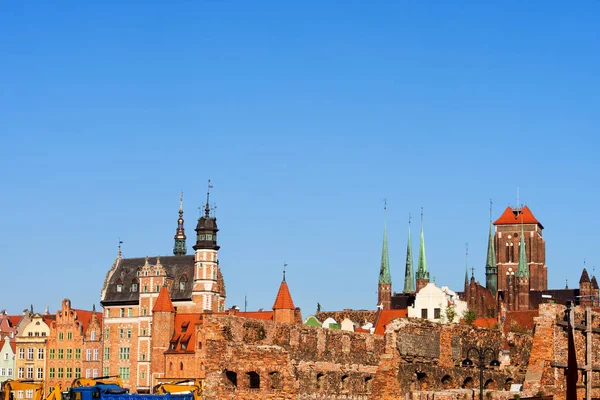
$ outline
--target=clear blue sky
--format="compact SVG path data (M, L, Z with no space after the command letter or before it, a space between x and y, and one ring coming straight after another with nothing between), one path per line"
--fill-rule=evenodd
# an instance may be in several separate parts
M220 260L227 287L227 306L242 305L247 294L249 309L270 308L277 292L284 260L289 264L287 279L294 299L307 317L320 301L324 310L375 308L383 224L383 197L388 199L388 228L393 289L402 290L408 214L412 212L416 264L420 206L424 207L428 266L437 283L461 290L465 271L465 241L478 279L483 281L490 197L495 201L494 218L515 201L518 186L522 200L545 226L549 287L576 286L585 258L589 267L600 264L597 248L600 102L600 2L593 1L573 3L539 1L439 2L308 2L255 1L55 2L6 2L0 6L0 143L1 155L0 238L2 245L0 307L16 314L33 303L36 310L55 312L65 296L79 309L98 304L104 277L114 260L120 236L125 257L171 254L176 224L179 192L183 189L187 235L192 238L199 207L204 202L207 178L213 180L221 243Z

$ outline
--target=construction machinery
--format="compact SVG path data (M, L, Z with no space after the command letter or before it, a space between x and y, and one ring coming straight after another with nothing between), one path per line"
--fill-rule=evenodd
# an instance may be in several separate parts
M204 381L196 379L188 379L179 381L163 382L156 385L153 389L153 393L158 394L164 394L168 393L173 394L185 394L189 393L193 395L193 400L202 400L202 394L204 387Z
M0 399L5 400L13 400L15 392L21 391L25 392L30 391L32 395L28 396L26 395L22 397L28 397L33 400L61 400L61 385L57 384L46 398L44 398L44 384L42 381L26 380L6 380L2 385Z
M71 387L81 387L103 385L115 385L121 388L123 387L122 380L119 375L113 376L105 376L93 378L78 378L72 381Z

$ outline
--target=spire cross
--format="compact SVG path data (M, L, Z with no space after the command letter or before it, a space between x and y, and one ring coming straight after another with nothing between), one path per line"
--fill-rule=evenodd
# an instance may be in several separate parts
M119 236L118 245L118 256L120 257L122 253L121 250L121 246L123 243L123 242L120 238Z
M283 280L285 283L286 279L285 277L286 273L286 268L288 264L284 262L283 265Z
M211 185L210 181L212 180L208 179L207 198L205 209L205 216L208 217L209 217L210 210L209 205L209 201L210 189L213 188L213 185Z
M472 276L473 278L474 276L474 269L476 268L472 267L471 266Z
M412 218L410 212L409 215L408 221L409 225L411 224L411 220Z
M384 205L384 213L387 209L387 198L385 198L383 199Z
M423 222L423 207L421 207L421 225Z
M183 211L182 204L183 195L183 191L181 191L180 194L180 206L179 211L181 212Z
M491 197L490 199L490 224L492 221L492 209L493 203Z

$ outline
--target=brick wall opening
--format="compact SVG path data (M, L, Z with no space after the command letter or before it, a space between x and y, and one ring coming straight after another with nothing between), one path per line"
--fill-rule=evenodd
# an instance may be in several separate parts
M251 371L246 374L248 378L248 387L251 389L259 389L260 387L260 376L257 372L253 371Z
M234 373L236 372L226 370L225 373L227 379L229 384L234 387L237 387L237 373Z
M325 390L325 379L324 374L320 373L318 373L316 378L317 380L317 389L318 391L322 391Z
M474 386L474 382L473 378L469 377L467 377L463 382L462 388L473 388Z

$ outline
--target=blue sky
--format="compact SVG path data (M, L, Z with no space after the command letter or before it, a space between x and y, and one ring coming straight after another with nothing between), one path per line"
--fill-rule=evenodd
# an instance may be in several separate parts
M424 207L428 267L438 283L461 291L465 267L465 243L469 242L469 265L476 268L476 279L483 281L491 197L496 219L508 204L516 205L516 191L545 227L549 287L556 288L577 284L585 258L589 267L600 264L597 251L598 197L598 143L600 76L600 2L525 2L348 2L208 1L186 2L75 2L55 4L31 1L0 5L0 135L2 190L0 198L0 233L3 279L8 280L0 294L0 307L16 314L33 303L36 311L56 310L65 296L79 309L98 304L104 277L116 257L118 239L123 240L123 256L170 255L176 226L179 192L183 190L189 250L199 206L204 202L207 178L212 180L220 230L220 259L227 289L227 305L243 305L246 295L249 309L270 308L277 292L283 263L289 263L287 280L295 302L307 317L320 302L324 310L375 308L383 225L383 198L388 200L387 222L393 290L402 290L408 214L413 214L413 247L418 247L419 211Z

